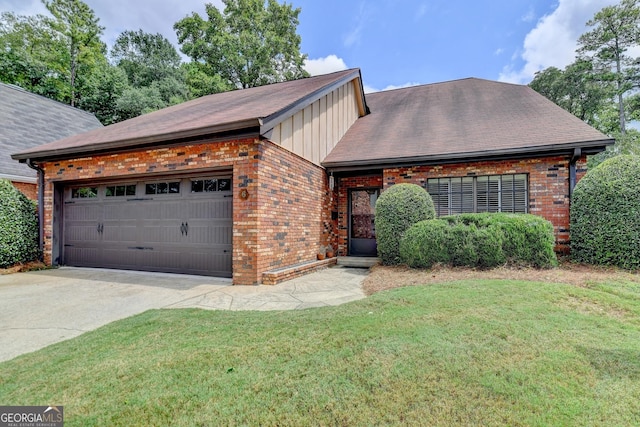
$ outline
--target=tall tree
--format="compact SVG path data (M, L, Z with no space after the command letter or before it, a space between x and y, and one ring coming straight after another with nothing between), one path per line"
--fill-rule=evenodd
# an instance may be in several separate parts
M180 72L181 59L176 49L169 40L160 34L151 34L140 31L125 31L118 36L111 51L111 57L114 63L125 71L131 84L135 87L141 87L150 86L152 82L169 77L176 77Z
M64 55L65 46L58 33L51 28L51 19L42 15L30 16L16 15L10 12L5 12L0 15L0 81L17 85L32 92L63 102L68 102L68 86L63 71L59 66L59 58Z
M608 107L614 92L611 84L594 80L592 73L593 69L590 61L578 59L574 63L570 64L563 71L555 67L550 67L537 73L529 86L555 103L584 121L604 132L606 131L601 127L602 111Z
M219 75L233 88L246 88L304 77L309 75L302 69L305 56L300 53L301 39L297 32L299 8L293 9L291 5L279 3L275 0L263 0L222 0L225 6L223 13L211 4L206 4L207 20L195 13L179 21L174 25L182 51L195 62L205 63L208 67L199 70L206 70Z
M626 131L626 121L624 101L625 95L629 93L637 82L640 71L637 58L630 57L628 53L630 48L638 46L640 39L640 11L639 0L622 0L620 4L606 7L596 13L593 19L587 22L587 26L593 28L578 39L579 48L578 52L584 59L593 62L593 74L602 82L612 82L615 86L615 97L618 109L620 131L623 135Z
M101 42L100 38L105 28L99 25L99 19L88 5L80 0L42 0L43 4L54 17L53 26L66 41L70 95L70 103L73 107L77 101L77 86L76 82L79 72L85 68L85 72L89 75L91 66L98 60L105 56L106 46Z

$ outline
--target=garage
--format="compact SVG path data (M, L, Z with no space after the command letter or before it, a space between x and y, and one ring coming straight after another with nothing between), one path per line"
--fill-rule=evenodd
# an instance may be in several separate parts
M232 277L232 245L233 209L231 185L231 176L173 177L157 178L139 181L134 180L90 185L84 184L64 187L62 264L72 266L126 269L228 277Z

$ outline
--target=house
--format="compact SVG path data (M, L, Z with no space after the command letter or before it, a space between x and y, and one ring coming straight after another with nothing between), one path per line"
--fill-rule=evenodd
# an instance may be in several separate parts
M273 283L328 261L314 261L321 246L334 245L339 255L375 255L374 204L381 190L402 182L418 183L432 194L439 214L472 211L531 212L553 222L559 249L568 242L570 192L573 185L585 172L586 156L602 151L613 141L527 87L472 78L365 95L359 68L305 79L212 95L13 154L13 159L37 164L44 177L44 244L47 264L148 270L232 277L234 284Z

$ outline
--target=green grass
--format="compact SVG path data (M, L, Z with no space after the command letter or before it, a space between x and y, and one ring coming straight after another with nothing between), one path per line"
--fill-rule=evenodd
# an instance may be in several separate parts
M640 425L640 284L621 282L584 288L541 283L489 280L460 282L391 290L345 306L287 312L223 312L192 310L155 310L124 320L0 365L0 405L65 405L66 426L108 426L311 425L550 425Z

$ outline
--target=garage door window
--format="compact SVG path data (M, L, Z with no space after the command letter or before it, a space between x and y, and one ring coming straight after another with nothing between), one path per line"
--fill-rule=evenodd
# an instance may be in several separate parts
M76 188L72 188L71 193L71 197L75 199L78 198L96 198L98 190L97 187L78 187Z
M164 194L178 194L180 191L180 181L174 182L167 182L153 183L149 183L145 185L145 195Z
M193 180L191 183L191 192L194 193L210 192L223 191L229 191L231 188L231 179L202 179L198 180Z
M106 188L106 197L118 197L131 196L135 196L136 192L136 187L135 183L130 185L126 185L108 186Z

